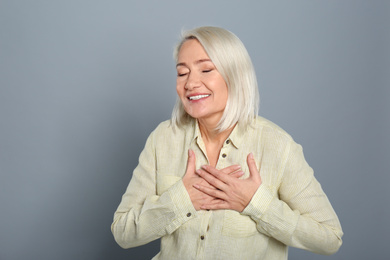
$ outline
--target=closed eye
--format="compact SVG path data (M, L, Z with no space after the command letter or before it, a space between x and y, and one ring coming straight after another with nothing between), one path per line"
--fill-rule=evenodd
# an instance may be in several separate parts
M209 70L204 70L201 72L206 73L211 72L213 69L207 69Z

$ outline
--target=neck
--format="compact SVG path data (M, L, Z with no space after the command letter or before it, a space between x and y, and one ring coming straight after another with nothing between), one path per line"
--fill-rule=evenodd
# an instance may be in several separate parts
M215 131L216 125L212 125L206 124L202 120L198 120L200 133L205 146L208 161L211 166L216 167L218 160L221 148L223 147L223 144L228 137L232 131L234 127L232 127L224 131L220 132L216 130Z
M234 127L232 127L228 129L221 132L220 132L216 130L217 125L218 124L214 123L211 124L203 120L198 120L200 132L203 139L206 143L222 144L225 141L232 131Z

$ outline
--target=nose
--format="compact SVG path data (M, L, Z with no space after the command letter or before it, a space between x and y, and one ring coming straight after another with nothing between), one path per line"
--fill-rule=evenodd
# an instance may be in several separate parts
M185 87L185 89L189 90L193 90L193 89L201 86L201 81L199 75L198 76L196 72L191 72L188 77Z

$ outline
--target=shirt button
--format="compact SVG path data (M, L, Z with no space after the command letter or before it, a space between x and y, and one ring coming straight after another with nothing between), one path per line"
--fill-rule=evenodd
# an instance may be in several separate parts
M203 235L200 237L202 241L203 240L204 240L205 237Z
M230 140L228 140L227 139L226 144L229 144L230 142Z
M187 217L190 217L191 215L191 213L187 213Z
M225 153L221 155L223 156L221 157L226 158L227 155Z

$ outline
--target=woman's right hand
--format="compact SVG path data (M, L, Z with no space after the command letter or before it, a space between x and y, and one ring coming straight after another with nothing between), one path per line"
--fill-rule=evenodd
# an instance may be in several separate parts
M193 205L196 210L200 210L200 206L205 204L209 204L211 202L215 202L215 200L220 200L220 199L213 197L202 192L195 188L194 189L194 185L200 185L208 187L212 189L216 188L212 186L209 183L199 176L196 172L196 162L195 153L190 149L188 152L188 156L187 167L185 175L183 178L183 183L189 195ZM233 177L240 178L244 173L239 165L232 165L218 171L224 174L227 174Z

